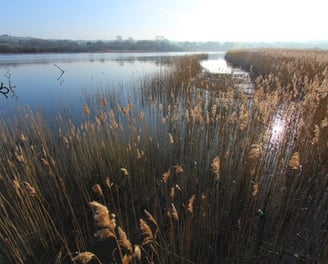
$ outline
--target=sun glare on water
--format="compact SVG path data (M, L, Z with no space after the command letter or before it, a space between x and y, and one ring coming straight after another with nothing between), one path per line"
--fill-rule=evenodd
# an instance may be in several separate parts
M282 134L285 129L285 123L283 119L278 115L279 116L275 116L272 122L271 127L271 134L270 143L278 143L281 138Z

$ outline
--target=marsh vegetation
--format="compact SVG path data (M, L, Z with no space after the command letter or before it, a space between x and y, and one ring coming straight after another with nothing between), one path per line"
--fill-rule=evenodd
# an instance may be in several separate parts
M128 96L123 100L108 91L88 98L83 107L84 120L79 125L64 116L57 115L56 131L38 112L25 108L17 119L1 120L0 133L1 146L0 189L0 263L270 263L322 262L328 258L328 198L327 155L328 112L327 105L328 52L276 50L229 51L227 58L230 62L252 70L255 91L252 95L243 93L233 82L226 82L224 89L211 89L211 82L201 82L200 55L175 58L171 66L153 76L144 78L122 88Z

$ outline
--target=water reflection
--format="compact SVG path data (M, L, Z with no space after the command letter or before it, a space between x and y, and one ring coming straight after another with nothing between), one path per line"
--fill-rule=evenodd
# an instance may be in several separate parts
M0 108L0 112L6 116L15 114L17 107L23 107L27 105L34 111L40 111L48 118L54 117L58 113L62 112L69 113L74 117L81 116L81 110L87 93L89 97L100 92L109 90L114 94L122 94L123 88L132 86L132 83L140 82L144 77L148 77L168 68L170 59L173 57L185 55L190 53L173 52L163 53L150 53L108 53L62 54L28 54L0 55L0 76L3 72L5 76L10 68L10 79L14 80L15 86L10 83L8 78L2 81L2 95L7 96L11 94L17 98L16 93L19 95L19 100L14 101L10 100L1 103ZM223 64L224 58L224 53L213 54L209 54L209 59L218 61ZM132 92L129 96L134 96Z
M62 78L65 72L63 69L56 64L54 64L55 67L59 69L60 73L60 74L57 79L59 82L61 86L64 81L64 79Z
M206 70L207 71L211 73L230 74L232 73L232 67L228 65L224 58L224 52L219 52L217 53L209 53L208 59L201 62L202 68L203 66Z
M23 107L27 105L34 111L40 111L48 118L54 117L59 112L68 112L74 117L80 116L83 103L86 94L91 96L103 91L109 90L114 93L120 93L125 86L130 86L132 82L140 81L145 76L149 76L157 72L163 65L159 62L163 57L185 55L183 53L94 53L92 54L28 54L0 55L0 74L1 94L3 98L13 96L17 98L16 93L19 95L19 100L6 100L0 103L0 114L7 117L17 113L17 108Z
M11 74L9 68L4 76L7 80L8 85L7 86L2 82L1 81L0 89L0 93L6 97L7 99L10 92L11 96L17 98L16 94L14 90L17 87L14 85L12 85L11 78Z
M281 137L284 131L285 127L285 123L283 119L280 115L276 115L273 119L271 126L271 135L270 142L271 144L275 144L279 143Z

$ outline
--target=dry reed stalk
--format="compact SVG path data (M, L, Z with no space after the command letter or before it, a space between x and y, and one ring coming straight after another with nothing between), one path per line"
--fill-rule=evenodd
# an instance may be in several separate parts
M121 227L118 227L118 232L120 240L119 239L119 244L123 246L131 255L133 251L132 245L125 232Z
M196 196L194 193L189 200L188 202L187 211L191 214L195 213L194 212L194 204Z
M179 218L178 213L174 204L175 203L171 203L171 211L170 212L174 220L175 219L177 221L179 221Z

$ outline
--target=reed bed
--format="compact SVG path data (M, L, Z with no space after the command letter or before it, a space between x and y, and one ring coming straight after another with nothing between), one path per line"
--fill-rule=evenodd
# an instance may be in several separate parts
M42 115L23 108L16 120L1 120L0 133L1 143L0 192L0 263L300 263L323 263L328 257L328 217L327 132L328 126L327 93L327 54L322 52L277 50L230 51L226 58L241 66L247 57L253 69L268 69L254 76L255 93L251 96L244 94L231 84L222 91L211 92L200 86L196 77L201 71L199 56L189 56L175 59L170 67L153 76L123 86L124 98L105 90L93 98L89 98L83 108L84 121L79 124L58 115L56 125L49 125ZM307 69L308 77L302 74Z

